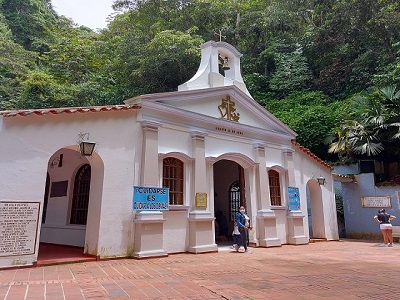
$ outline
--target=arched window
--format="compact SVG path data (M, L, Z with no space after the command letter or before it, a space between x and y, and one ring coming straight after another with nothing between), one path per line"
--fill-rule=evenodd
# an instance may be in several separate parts
M70 224L86 225L88 209L90 188L91 174L91 168L89 164L85 164L78 171L75 177L74 186L74 190L72 202L70 221Z
M183 205L183 188L184 174L183 170L184 164L181 160L175 158L170 157L163 159L163 187L169 188L169 205Z
M269 181L270 195L271 205L274 206L280 206L282 205L281 198L281 194L280 177L278 172L274 170L270 170L268 171Z

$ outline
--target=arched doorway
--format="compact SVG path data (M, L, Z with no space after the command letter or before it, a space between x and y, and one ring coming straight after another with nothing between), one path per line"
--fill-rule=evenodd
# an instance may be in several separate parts
M239 164L233 161L224 159L215 163L213 167L214 177L214 210L216 214L216 243L221 244L232 238L233 224L236 213L238 212L241 205L246 206L244 170ZM220 221L226 219L227 235L225 239L224 234L225 224L221 225L223 230L220 230ZM222 214L224 218L219 217Z
M308 217L309 227L309 233L310 239L324 239L326 238L324 222L324 218L322 198L322 194L321 187L315 179L312 179L307 182L307 192L306 190L307 198Z
M95 257L89 257L84 255L84 248L88 243L86 239L86 231L88 220L89 205L91 196L92 174L91 159L81 156L76 146L75 149L65 148L60 149L52 155L48 163L48 170L47 174L42 219L42 223L40 233L40 243L38 257L38 264L55 263L68 261L93 260Z

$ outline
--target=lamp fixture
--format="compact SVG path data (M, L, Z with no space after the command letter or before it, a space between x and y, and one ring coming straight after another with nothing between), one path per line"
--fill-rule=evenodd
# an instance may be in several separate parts
M321 185L325 185L326 181L325 177L323 177L322 175L318 177L317 180L318 183L321 187Z
M82 156L92 156L96 143L91 141L89 141L89 137L90 133L82 133L82 132L78 134L79 140L78 142L80 147L80 152Z

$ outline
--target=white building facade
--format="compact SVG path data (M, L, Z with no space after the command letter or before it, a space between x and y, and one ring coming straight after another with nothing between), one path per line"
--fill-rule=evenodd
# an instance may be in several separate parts
M272 247L287 244L307 244L311 237L332 240L338 240L338 232L332 175L330 167L294 141L296 134L256 102L249 93L240 74L240 53L228 43L211 41L201 45L202 57L199 69L192 79L178 87L178 92L144 95L126 100L125 104L105 107L63 108L0 112L0 235L4 235L0 247L0 267L32 265L37 261L40 242L84 247L84 253L94 255L101 259L120 257L146 258L184 252L199 253L218 251L215 228L215 212L221 210L228 218L230 229L233 217L240 205L245 205L251 220L250 242L253 246ZM169 208L164 211L135 211L132 207L134 186L169 188ZM88 138L97 144L92 156L81 156L78 143ZM318 176L326 179L324 186L317 183ZM219 71L224 63L231 68Z

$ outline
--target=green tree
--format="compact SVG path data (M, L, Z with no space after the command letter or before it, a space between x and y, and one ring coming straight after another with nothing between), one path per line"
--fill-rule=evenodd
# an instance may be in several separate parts
M135 71L136 79L142 85L147 86L147 90L151 92L171 91L176 90L179 84L183 83L192 77L197 69L200 58L200 52L199 45L204 42L200 37L193 35L189 32L182 32L167 30L159 33L154 38L147 46L147 55L141 58L140 67Z
M33 70L35 71L30 71L25 75L25 79L21 82L22 88L22 94L20 100L23 104L23 108L40 108L61 107L66 106L66 102L63 95L62 89L52 77L45 72L37 70Z
M372 84L373 74L377 73L381 66L393 61L393 52L391 46L399 40L399 25L394 22L399 16L399 4L392 1L358 0L342 0L338 1L324 1L317 6L314 14L320 18L314 18L315 24L303 39L306 56L310 58L309 61L314 72L316 88L322 90L330 95L335 95L344 98L365 89Z
M276 63L276 69L272 75L270 82L270 86L271 90L275 92L278 97L285 97L293 91L303 90L308 88L312 79L311 72L307 64L306 59L302 54L302 50L298 49L290 53L283 53L277 55Z
M51 5L51 0L0 0L1 9L5 17L7 24L11 30L15 39L18 44L22 45L25 49L39 52L41 54L47 51L50 43L55 39L53 35L57 20L57 16Z
M40 58L41 66L46 68L59 83L63 83L76 84L90 79L97 70L101 69L103 63L102 58L97 48L99 43L97 35L91 31L87 31L80 29L71 29L68 31L64 31L64 36L57 39L57 42L52 44L48 52L46 53Z
M13 109L18 108L17 103L17 99L22 92L22 88L20 84L20 78L27 72L35 66L35 54L26 50L21 46L15 43L11 32L8 27L2 14L0 12L0 110Z
M271 100L267 103L266 108L298 134L297 141L302 145L310 149L313 153L326 160L330 160L327 154L327 146L325 142L327 136L331 135L342 114L344 108L341 102L334 101L320 92L305 91L293 93L286 98L281 100Z
M343 153L347 152L351 155L355 155L379 157L385 160L395 159L400 160L400 154L399 148L400 144L400 112L399 108L400 100L400 92L396 91L396 86L390 86L379 90L371 89L353 97L353 104L349 118L343 120L340 130L341 134L337 138L330 146L329 152L336 153Z

